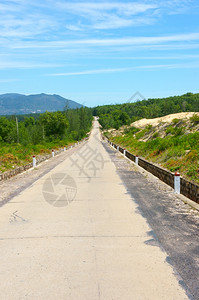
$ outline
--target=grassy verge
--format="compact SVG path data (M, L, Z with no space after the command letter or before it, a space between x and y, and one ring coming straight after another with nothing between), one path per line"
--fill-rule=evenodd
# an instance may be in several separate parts
M124 147L129 151L134 154L141 156L152 162L157 163L164 167L173 172L178 171L186 178L195 182L199 184L199 132L187 134L176 136L170 136L163 138L158 137L153 139L146 142L137 140L140 137L133 136L130 132L125 135L117 137L111 137L110 140Z
M0 172L4 172L15 168L15 167L24 165L32 161L32 156L35 155L44 155L50 153L52 149L57 150L62 147L67 146L68 146L74 143L74 141L62 140L56 140L52 142L47 142L40 144L35 145L31 144L26 145L26 146L16 143L8 144L10 143L3 143L5 142L0 143Z

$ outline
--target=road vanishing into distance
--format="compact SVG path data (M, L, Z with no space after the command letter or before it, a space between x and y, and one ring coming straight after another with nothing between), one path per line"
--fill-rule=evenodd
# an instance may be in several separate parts
M7 199L0 208L0 299L5 300L58 300L172 300L199 299L199 290L198 253L199 249L198 236L198 213L192 211L170 191L162 190L159 185L149 181L136 167L119 153L111 148L109 144L101 140L98 121L94 121L93 129L88 141L61 154L59 162L42 175L35 179L28 185L16 191L15 195ZM36 174L42 170L43 166L49 165L58 158L54 157L47 162L41 164L34 170L26 172L23 178Z

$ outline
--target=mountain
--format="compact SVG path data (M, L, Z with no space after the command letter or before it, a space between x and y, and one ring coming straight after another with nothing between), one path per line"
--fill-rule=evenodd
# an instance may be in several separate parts
M79 107L83 106L75 101L69 100L58 95L49 95L42 93L43 94L30 95L26 96L26 95L11 93L6 94L0 95L0 115L24 114L37 113L42 113L46 111L52 112L53 111L62 111L66 105L67 105L69 109L81 108Z

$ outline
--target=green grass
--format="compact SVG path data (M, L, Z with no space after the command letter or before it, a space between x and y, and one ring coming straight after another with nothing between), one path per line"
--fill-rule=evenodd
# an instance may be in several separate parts
M143 157L152 162L158 163L169 170L173 172L178 170L184 177L195 182L199 183L199 132L192 133L188 134L183 134L182 132L178 132L171 136L171 135L164 138L160 138L158 137L146 142L140 141L138 139L138 134L141 139L144 129L137 134L135 139L132 135L128 134L122 137L122 136L111 138L111 142L112 141L124 147L133 154Z
M10 144L8 143L0 142L0 172L4 172L12 169L18 166L21 166L26 164L30 162L32 162L32 156L35 155L43 155L51 153L51 149L57 150L62 147L71 145L74 141L64 140L56 140L52 142L45 142L41 144L33 145L34 144L29 144L25 146L20 144L14 143Z

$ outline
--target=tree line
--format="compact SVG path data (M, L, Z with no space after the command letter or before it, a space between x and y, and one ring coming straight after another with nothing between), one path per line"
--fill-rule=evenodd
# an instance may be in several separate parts
M82 139L90 129L92 125L92 112L90 108L84 107L77 109L70 110L66 108L62 113L61 111L55 112L47 112L40 114L32 115L8 116L4 116L0 117L0 142L11 143L19 143L23 145L32 144L36 145L42 143L56 141L54 140L76 141Z
M99 116L100 123L104 129L115 128L117 129L123 125L127 125L139 119L144 118L154 118L159 117L170 114L182 112L199 112L199 94L188 93L184 95L164 98L150 99L146 100L138 101L134 103L128 103L111 105L97 106L92 109L93 115Z

